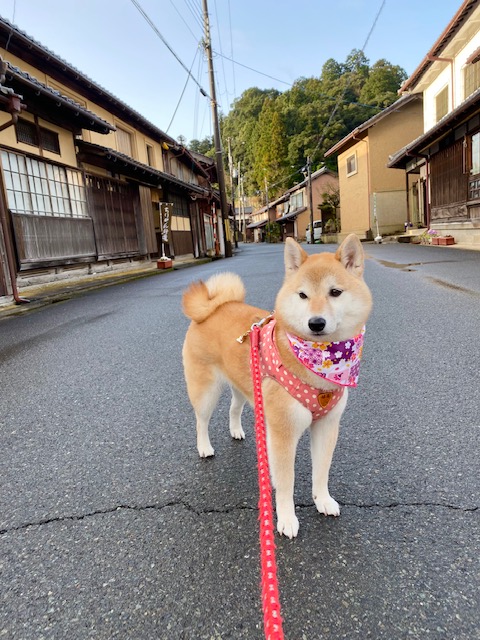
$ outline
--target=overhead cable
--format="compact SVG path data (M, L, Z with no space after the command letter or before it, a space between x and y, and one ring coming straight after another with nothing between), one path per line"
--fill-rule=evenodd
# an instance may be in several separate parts
M134 5L157 35L168 49L183 68L192 79L199 88L201 92L205 97L209 97L211 99L210 95L206 92L194 76L168 43L156 26L150 18L146 13L137 0L131 0L132 4Z
M191 71L195 62L198 52L200 45L199 45L196 50L194 58L191 66L184 86L178 101L170 122L165 132L167 134L173 122L181 102L183 97L189 80L191 76Z
M339 107L341 102L344 101L344 97L346 92L349 87L350 82L347 81L344 88L342 92L339 96L326 124L323 128L323 132L318 141L316 146L314 150L310 156L311 161L312 160L323 142L325 138L326 133ZM361 50L360 50L362 54L367 45L375 27L386 2L386 0L383 0L377 13Z
M199 39L195 34L183 16L180 12L175 3L174 0L170 0L170 2L173 7L183 22L194 38L197 43Z

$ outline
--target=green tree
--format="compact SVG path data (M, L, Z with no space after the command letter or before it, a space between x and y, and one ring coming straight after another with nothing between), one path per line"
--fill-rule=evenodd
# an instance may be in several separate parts
M282 177L285 172L286 162L286 139L285 130L280 112L276 107L275 99L271 98L267 98L264 103L258 119L256 141L256 151L253 166L253 177L258 188L262 189L266 178L268 185L274 185ZM275 194L278 188L273 187L272 193Z
M290 89L282 93L272 89L264 90L254 87L247 90L233 103L231 111L221 118L222 138L225 146L229 137L234 163L240 162L246 193L252 195L259 190L264 191L264 176L271 185L277 184L281 192L301 179L300 170L304 165L308 156L312 157L314 171L325 162L324 153L343 137L396 99L398 89L406 76L403 69L384 60L379 60L372 67L362 51L353 49L343 63L330 58L323 66L319 77L299 78ZM327 159L326 163L329 168L335 168L335 160Z
M207 136L201 140L195 139L191 140L188 146L188 150L210 157L215 157L215 152L214 141L212 136Z
M223 142L225 147L229 138L231 146L233 160L236 164L240 161L242 174L245 178L245 188L247 193L252 193L260 188L255 181L253 174L253 167L257 151L256 147L258 122L264 103L267 99L274 99L281 93L273 89L264 90L254 87L246 90L233 104L232 108L228 115L222 117L220 122Z
M360 101L364 103L375 105L379 107L384 108L393 103L398 97L398 89L406 79L407 75L404 69L397 65L393 65L384 59L380 59L370 69L368 78L363 87L360 94Z

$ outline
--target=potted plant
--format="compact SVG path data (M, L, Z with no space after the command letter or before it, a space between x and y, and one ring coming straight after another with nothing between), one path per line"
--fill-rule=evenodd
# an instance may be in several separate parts
M423 232L420 236L421 245L422 244L432 244L436 245L439 244L438 239L439 241L438 233L436 230L432 229L428 229Z
M450 235L447 235L442 237L438 237L438 244L444 246L456 244L455 243L454 237Z

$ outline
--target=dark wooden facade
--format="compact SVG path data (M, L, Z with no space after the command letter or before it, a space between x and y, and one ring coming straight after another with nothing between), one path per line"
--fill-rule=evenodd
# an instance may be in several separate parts
M140 201L137 190L132 186L118 180L108 179L86 174L86 187L88 207L93 220L94 225L98 259L109 259L139 255L139 246L137 228L136 211L140 213Z
M20 266L20 270L89 261L95 258L96 250L92 218L71 218L11 213L17 251L17 258Z
M462 138L431 156L430 163L431 187L431 222L441 222L446 220L455 221L467 220L468 215L467 205L469 185L469 176L466 170L467 162L466 143Z
M210 210L212 193L209 174L200 162L174 140L113 96L0 17L0 54L6 57L6 73L0 80L5 94L24 98L25 105L21 106L15 119L8 103L0 100L0 219L0 296L15 295L17 273L51 268L55 275L59 266L130 259L155 258L160 252L155 216L159 202L174 202L175 223L170 236L170 253L176 257L188 254L198 257L206 254L211 245L211 220L203 211ZM9 61L10 54L39 70L38 78L47 76L65 89L65 94L44 84ZM124 149L117 139L123 125L132 141L130 150L118 150L98 144L99 137L110 133L109 144ZM107 120L79 104L88 102L90 108L100 107ZM165 161L161 170L156 167L161 156ZM206 242L205 223L209 229L209 243ZM51 137L49 144L44 141L46 131ZM85 131L94 132L95 136L83 135Z

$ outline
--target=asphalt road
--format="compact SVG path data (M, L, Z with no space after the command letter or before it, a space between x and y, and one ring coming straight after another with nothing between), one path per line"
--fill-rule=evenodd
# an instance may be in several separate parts
M245 245L234 258L103 289L0 322L0 637L10 640L67 639L262 639L263 633L260 604L256 469L252 411L244 413L245 442L231 441L228 429L228 394L224 396L210 427L216 458L201 461L196 453L193 414L186 395L181 364L181 346L187 323L180 310L181 292L190 281L228 268L246 280L248 302L270 309L283 277L282 245ZM367 280L374 295L374 311L368 325L359 387L350 396L331 473L331 491L343 508L339 519L320 517L311 499L308 436L300 444L297 460L296 502L301 527L295 541L277 537L277 562L286 640L355 639L479 639L480 581L479 472L480 252L434 247L368 244Z

